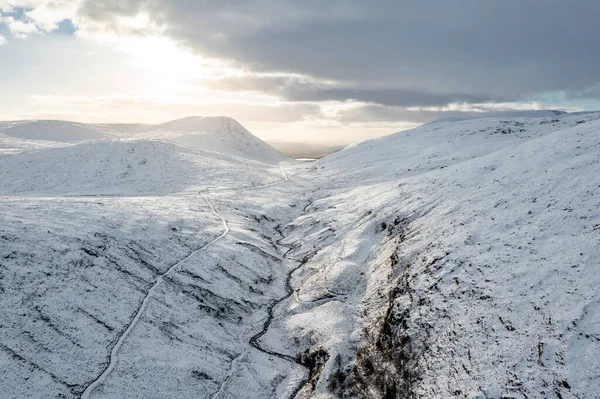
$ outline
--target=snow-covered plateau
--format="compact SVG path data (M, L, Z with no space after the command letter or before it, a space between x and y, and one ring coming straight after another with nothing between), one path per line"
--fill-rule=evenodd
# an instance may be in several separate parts
M470 399L533 398L600 398L600 112L568 114L548 112L438 122L378 139L365 141L313 162L297 162L276 151L230 118L187 118L158 125L95 125L58 121L0 122L0 398L464 398Z

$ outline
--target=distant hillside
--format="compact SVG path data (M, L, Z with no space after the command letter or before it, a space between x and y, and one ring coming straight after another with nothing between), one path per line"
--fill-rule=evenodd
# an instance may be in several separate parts
M53 146L91 141L130 138L157 139L171 141L198 149L272 164L291 159L255 136L234 119L226 117L206 117L192 116L155 125L147 124L91 124L54 120L33 120L0 122L0 152L18 152L18 150L42 147L41 141Z
M65 147L44 149L12 155L0 159L0 195L161 195L183 191L189 188L203 186L210 184L226 187L232 184L231 174L243 175L247 185L251 185L254 181L261 182L272 174L268 165L221 154L199 150L173 142L139 139L129 140L94 141ZM272 176L274 181L280 180L279 169Z
M67 143L117 138L117 136L112 130L89 124L55 120L25 120L23 121L0 122L0 135L27 140L36 140L53 141Z
M312 143L281 141L271 141L269 142L275 149L295 159L305 158L310 159L319 159L342 149L345 146L339 145L324 144L311 142Z
M134 134L138 137L155 138L174 141L195 148L273 164L290 159L272 147L252 134L238 122L228 117L208 117L192 116L156 125L103 125L125 133Z

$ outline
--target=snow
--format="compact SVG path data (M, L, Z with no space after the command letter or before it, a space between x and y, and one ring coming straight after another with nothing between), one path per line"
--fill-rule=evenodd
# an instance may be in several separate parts
M337 293L335 310L328 310L322 302L315 302L311 310L295 310L302 305L290 304L287 320L282 322L279 330L327 349L331 359L340 356L342 365L356 361L352 351L366 353L377 369L389 370L383 375L395 382L389 386L363 373L360 383L382 396L394 388L418 397L585 397L599 397L600 387L598 379L600 352L597 321L600 243L597 227L600 223L600 118L599 113L555 118L504 120L487 119L437 124L364 143L323 159L320 164L337 195L329 195L303 224L311 231L329 226L336 237L322 247L304 271L306 275L296 289L304 297L319 298L325 289ZM328 380L338 370L353 374L343 366L334 367L330 359L320 379L314 396L331 396ZM353 277L347 286L339 284L340 267L351 274L358 262L367 277L358 285ZM376 347L377 341L395 346L390 354ZM381 333L382 318L391 332ZM358 334L367 344L353 342ZM391 254L385 240L394 242ZM298 240L307 233L299 231Z
M552 117L566 114L566 112L557 110L523 110L519 111L505 111L487 112L483 113L479 112L473 112L471 117L451 117L434 120L423 125L433 124L443 122L447 122L462 121L471 119L492 118L496 118L500 117L504 118L508 118L539 117Z
M600 161L600 113L523 115L440 122L358 144L314 162L293 162L258 141L228 118L188 118L161 125L97 125L115 137L77 143L2 136L0 142L6 150L0 159L0 384L8 397L173 398L353 397L478 398L600 398Z
M244 161L230 156L206 152L174 143L157 140L132 140L92 141L71 146L20 153L0 160L0 180L4 183L0 188L0 195L162 195L205 187L231 187L237 184L231 180L230 168L241 168L240 177L245 177L247 186L264 183L265 179L280 180L279 170L259 162Z
M137 305L137 301L156 275L194 249L203 245L219 233L212 228L210 215L203 211L201 204L197 209L190 208L190 201L157 198L71 199L40 199L17 197L7 197L2 200L1 212L2 224L2 306L2 371L0 381L11 397L55 397L60 395L75 396L82 390L77 386L99 372L105 360L105 347L113 341Z
M272 164L290 160L290 158L282 154L269 145L252 134L234 119L226 117L205 117L193 116L156 125L142 124L88 124L65 121L41 120L0 122L0 152L16 152L20 149L29 149L44 146L62 146L67 144L101 140L128 139L144 139L170 141L197 149Z
M143 130L143 137L169 140L198 149L217 152L223 154L274 164L290 159L253 135L239 123L233 119L225 117L198 117L194 116L168 122L158 125L145 127L141 130L138 126L137 131ZM126 128L125 130L132 131Z
M6 136L29 140L40 140L62 142L66 143L116 138L113 132L92 125L65 121L49 120L33 120L26 121L0 122L0 132Z

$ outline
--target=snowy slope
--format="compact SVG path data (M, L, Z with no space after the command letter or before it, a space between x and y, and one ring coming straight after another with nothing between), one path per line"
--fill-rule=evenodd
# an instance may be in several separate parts
M240 178L246 179L246 185L262 184L272 174L272 181L280 180L279 169L273 170L264 164L220 154L198 150L174 143L157 140L114 140L87 142L72 146L39 150L21 153L0 159L0 180L4 183L0 187L0 195L162 195L204 186L228 187L233 184L230 173L232 169L239 170Z
M156 138L178 142L195 148L273 164L290 159L253 135L238 122L231 118L225 117L206 117L192 116L156 125L105 125L126 133L134 134L138 137Z
M52 120L41 120L0 122L0 155L35 148L64 146L73 143L102 140L129 139L143 139L171 141L200 150L209 151L272 164L291 160L289 158L252 134L234 119L226 117L202 117L194 116L155 125L149 124L90 124Z
M316 162L271 164L243 159L249 154L218 154L216 145L202 150L164 140L198 131L198 119L183 120L154 131L136 126L136 140L90 142L62 148L39 148L1 158L0 246L0 383L8 397L125 398L344 398L600 398L600 262L600 113L515 117L508 116L431 124L353 146ZM214 119L205 130L219 130L221 121Z
M274 224L262 219L263 206L282 202L276 198L260 199L260 190L273 190L286 181L280 167L160 141L132 140L124 141L98 141L16 154L1 158L0 241L0 383L7 398L81 397L86 391L97 397L206 397L219 389L233 358L242 353L262 314L254 315L280 293L285 271L279 267L279 252L273 241L277 235ZM235 203L223 211L230 225L220 217L221 197L258 199L259 205L237 209ZM93 392L87 391L109 366L112 371ZM257 363L269 364L259 353ZM118 341L121 348L111 355ZM285 221L286 213L277 218Z
M498 121L489 119L434 125L361 144L321 160L322 185L331 190L311 205L313 211L298 219L290 239L293 244L309 239L318 252L296 276L296 300L289 303L270 338L282 348L294 348L294 342L303 342L303 349L319 360L318 379L313 387L306 385L301 393L308 397L336 397L341 396L435 398L459 397L474 398L600 398L600 297L598 293L600 264L600 113L584 115Z
M0 134L0 158L8 155L20 153L25 151L39 149L60 147L65 146L70 144L51 141L37 140L28 140L11 137Z
M0 134L5 136L27 140L36 140L53 141L67 143L116 138L116 134L110 130L88 124L54 120L29 120L26 121L0 122Z
M343 179L337 178L341 182L365 181L376 182L419 174L432 170L444 168L462 161L468 160L566 128L579 125L600 118L597 112L584 114L566 114L559 116L536 118L512 118L496 117L430 124L388 136L363 142L333 154L323 159L320 164L324 166L331 166L336 172L343 174Z
M508 119L523 118L532 118L553 117L567 114L566 112L557 110L524 110L520 111L509 111L487 112L482 117L480 112L473 112L471 116L463 117L451 117L434 120L426 123L424 125L440 123L441 122L451 122L462 121L472 119L490 118L491 117Z

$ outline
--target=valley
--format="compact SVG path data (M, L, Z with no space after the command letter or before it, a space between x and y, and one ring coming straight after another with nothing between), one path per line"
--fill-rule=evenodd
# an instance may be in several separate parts
M57 121L0 123L0 383L7 397L106 398L469 398L600 398L600 261L600 112L573 114L564 113L443 121L351 146L313 162L298 162L276 151L230 118L188 118L159 125L88 125Z

